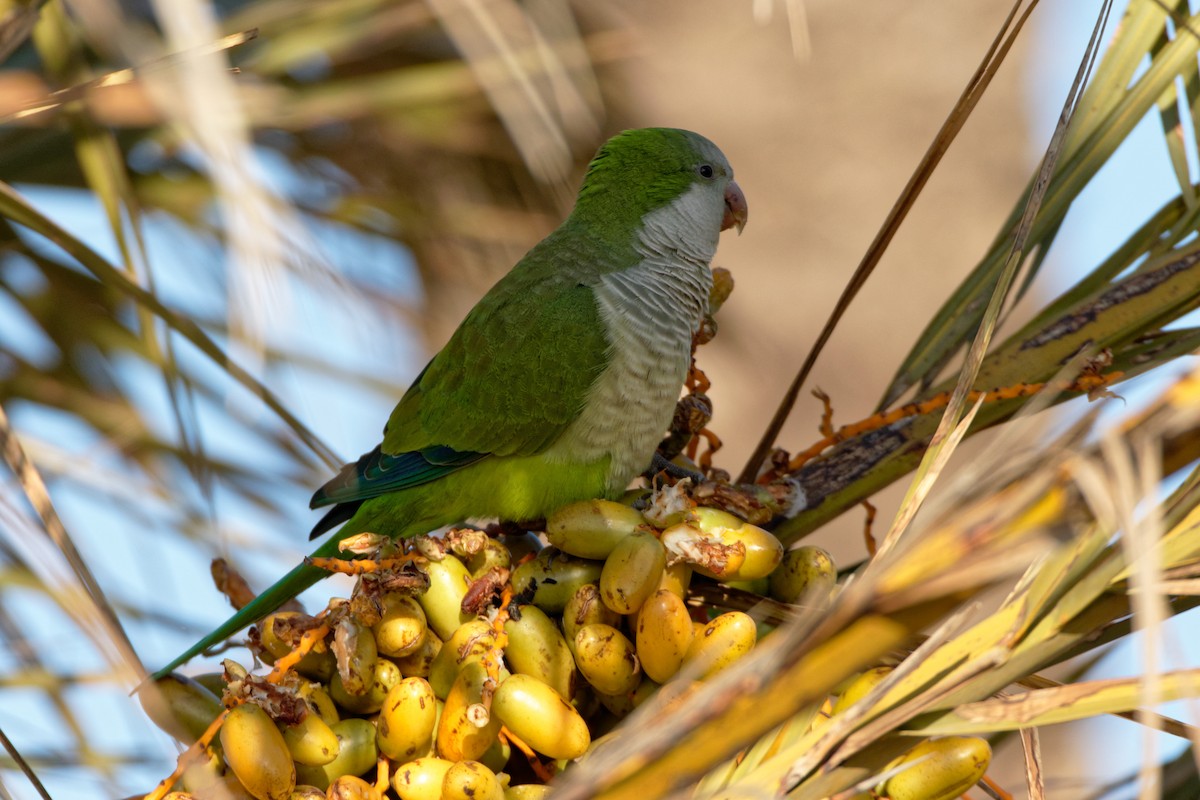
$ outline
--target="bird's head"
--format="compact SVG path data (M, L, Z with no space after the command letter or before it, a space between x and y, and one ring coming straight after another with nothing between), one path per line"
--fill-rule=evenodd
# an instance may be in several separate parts
M687 130L663 128L647 128L624 131L601 146L589 167L577 200L576 214L609 220L611 225L639 227L650 213L671 209L706 237L711 236L713 247L720 231L736 226L740 234L748 219L748 208L744 194L733 179L733 171L721 150L707 138Z

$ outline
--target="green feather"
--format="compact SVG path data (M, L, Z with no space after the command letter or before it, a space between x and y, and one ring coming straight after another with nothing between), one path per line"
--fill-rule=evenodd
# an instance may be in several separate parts
M382 452L393 455L441 444L460 452L488 453L494 456L527 455L543 451L575 419L586 402L589 389L605 366L608 345L592 289L572 275L576 248L568 246L561 229L529 253L472 311L394 410L385 429Z

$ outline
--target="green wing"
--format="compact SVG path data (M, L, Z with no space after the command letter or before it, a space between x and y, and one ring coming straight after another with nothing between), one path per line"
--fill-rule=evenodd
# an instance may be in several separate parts
M434 480L492 455L504 456L537 454L553 443L582 410L590 390L607 363L609 346L593 290L560 273L546 276L524 262L492 289L467 317L444 348L427 366L391 414L380 446L343 470L313 495L311 507L348 504L314 528L316 534L349 517L360 501ZM537 248L526 260L537 259Z
M386 428L381 452L393 455L443 446L459 453L477 453L503 456L536 454L550 445L580 413L591 389L608 362L609 345L592 288L556 275L536 281L516 270L499 283L470 314L394 410Z

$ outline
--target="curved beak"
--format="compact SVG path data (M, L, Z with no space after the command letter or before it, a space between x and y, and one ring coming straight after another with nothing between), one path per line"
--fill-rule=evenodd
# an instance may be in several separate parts
M725 207L722 223L721 230L725 230L736 225L739 235L740 235L748 220L748 207L746 199L742 191L736 182L731 181L726 188L724 197Z

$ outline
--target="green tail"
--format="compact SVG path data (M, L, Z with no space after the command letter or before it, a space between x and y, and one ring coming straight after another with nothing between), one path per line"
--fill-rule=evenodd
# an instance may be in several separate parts
M153 674L152 679L157 679L166 675L199 654L233 635L274 611L291 599L329 575L326 571L301 563L251 602L168 664ZM335 537L315 551L314 556L336 555L339 537Z

